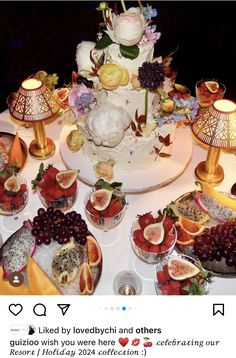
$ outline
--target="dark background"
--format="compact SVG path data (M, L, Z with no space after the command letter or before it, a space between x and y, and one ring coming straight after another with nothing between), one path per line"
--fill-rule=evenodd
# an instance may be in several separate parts
M77 70L75 59L76 45L83 40L95 40L99 22L102 21L101 13L95 10L100 1L90 1L84 2L80 1L24 2L4 2L0 1L0 111L6 109L6 98L12 91L16 91L24 79L39 70L44 70L50 73L57 73L59 77L59 84L70 83L72 70ZM235 43L236 27L235 22L236 2L232 1L210 2L200 1L146 1L157 9L158 15L154 20L158 30L162 33L161 39L155 44L155 56L167 55L179 45L179 50L174 56L173 66L178 70L177 82L187 85L194 95L194 85L200 78L216 78L223 82L227 88L225 98L236 100L235 72L236 58L236 48ZM126 1L126 7L138 6L138 1ZM122 9L118 0L117 5L121 13ZM109 1L110 6L114 7L114 1Z

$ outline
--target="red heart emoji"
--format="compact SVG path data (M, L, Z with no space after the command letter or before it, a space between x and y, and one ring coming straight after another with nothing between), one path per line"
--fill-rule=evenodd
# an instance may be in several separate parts
M127 337L125 338L119 338L119 342L122 347L124 347L128 344L129 340Z

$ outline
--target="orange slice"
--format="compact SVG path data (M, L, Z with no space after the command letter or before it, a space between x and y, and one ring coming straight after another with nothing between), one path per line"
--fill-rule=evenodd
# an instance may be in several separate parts
M101 250L96 240L92 236L88 236L87 239L87 250L89 265L91 267L97 266L100 263L102 255L101 254Z
M85 262L80 266L79 275L79 294L82 295L90 295L93 293L94 289L94 281L91 269L88 263L86 262Z
M177 230L178 236L177 234L177 239L176 243L180 244L178 245L187 246L192 246L194 244L194 240L191 235L190 235L184 230L180 227Z
M205 226L189 219L185 217L181 216L179 218L179 224L182 229L188 234L192 236L196 236L198 235L204 230Z

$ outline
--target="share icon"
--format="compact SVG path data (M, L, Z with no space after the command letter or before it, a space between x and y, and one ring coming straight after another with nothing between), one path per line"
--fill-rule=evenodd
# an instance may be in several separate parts
M70 304L57 304L57 306L61 309L63 317L65 315L68 310L70 306Z

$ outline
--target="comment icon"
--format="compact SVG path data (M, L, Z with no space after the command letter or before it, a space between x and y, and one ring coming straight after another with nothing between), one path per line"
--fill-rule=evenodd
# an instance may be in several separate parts
M36 316L46 316L46 306L41 303L36 304L33 308L33 311Z

